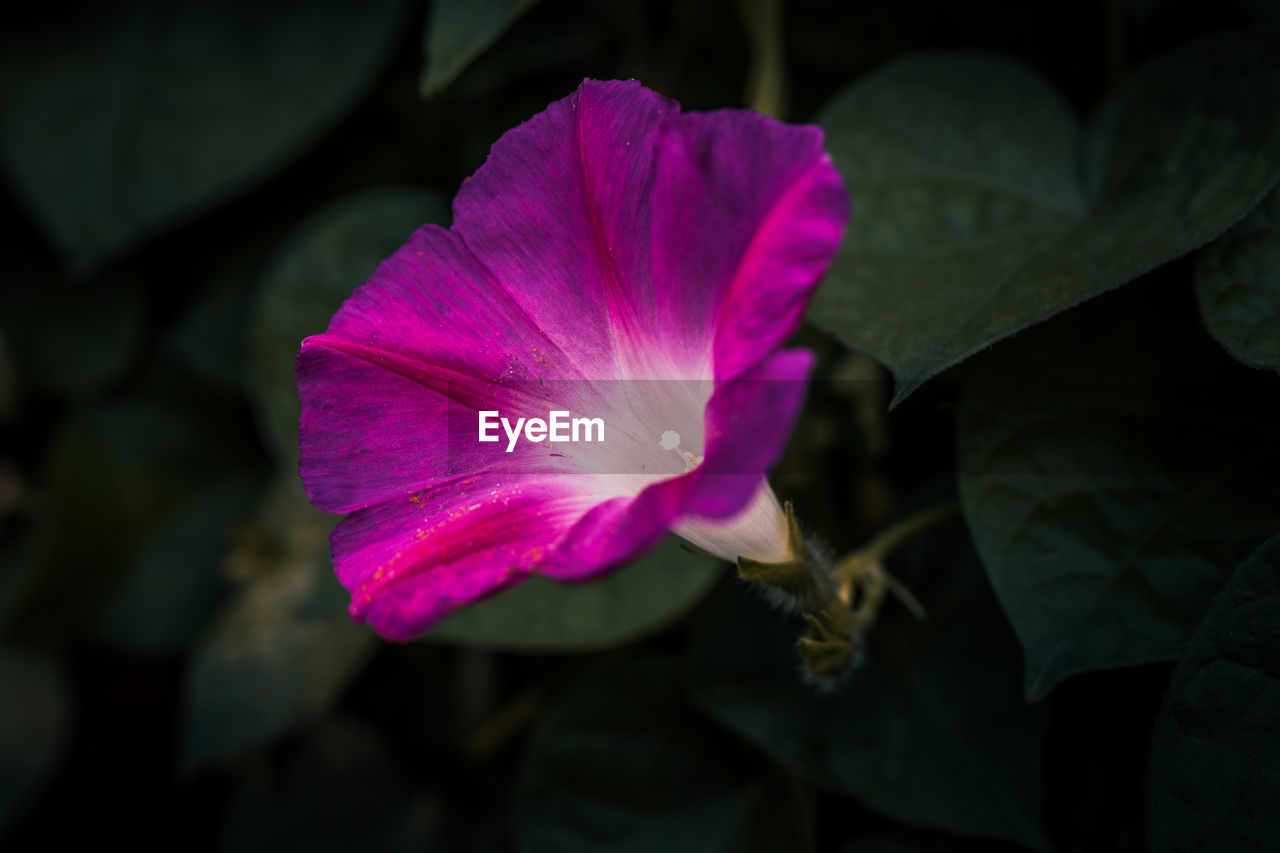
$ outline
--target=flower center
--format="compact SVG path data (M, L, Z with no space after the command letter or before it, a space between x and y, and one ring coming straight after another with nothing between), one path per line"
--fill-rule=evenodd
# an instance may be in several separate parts
M685 465L685 473L691 472L704 461L705 456L696 456L692 452L680 449L681 437L677 431L667 430L662 433L658 443L663 450L676 452L683 460Z

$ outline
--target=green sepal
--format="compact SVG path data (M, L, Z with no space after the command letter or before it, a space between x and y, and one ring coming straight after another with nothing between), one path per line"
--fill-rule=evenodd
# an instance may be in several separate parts
M786 603L805 611L819 610L830 597L833 591L829 575L818 563L805 540L791 502L784 505L788 529L788 551L791 559L776 563L767 563L740 556L737 561L739 575L742 579L765 586L769 591L778 595Z

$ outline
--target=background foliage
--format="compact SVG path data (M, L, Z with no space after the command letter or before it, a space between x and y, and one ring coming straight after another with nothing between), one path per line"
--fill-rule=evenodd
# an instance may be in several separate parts
M22 9L0 34L0 436L0 845L18 851L120 837L141 848L216 850L1130 851L1280 849L1279 763L1280 391L1280 15L1265 1L1113 0L1077 3L555 0L332 3L131 1ZM747 105L822 127L855 206L846 241L797 338L821 357L808 404L774 483L816 533L844 554L911 512L956 498L963 513L898 550L888 566L925 604L923 623L890 602L869 639L866 664L827 696L801 682L793 645L802 628L766 606L720 565L666 544L604 582L572 588L536 581L451 617L416 644L388 645L348 620L325 542L334 520L310 508L298 484L293 353L385 256L422 222L449 223L449 198L500 135L589 77L633 77L696 110Z

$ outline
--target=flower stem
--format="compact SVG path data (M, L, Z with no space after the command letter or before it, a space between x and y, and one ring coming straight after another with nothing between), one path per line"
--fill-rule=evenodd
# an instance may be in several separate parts
M856 553L881 562L900 546L919 534L959 513L960 507L958 501L952 500L915 514L881 532L874 537Z
M842 676L857 666L862 657L867 633L874 627L886 595L891 594L900 600L919 621L925 619L925 610L917 598L883 568L884 560L900 546L959 512L958 502L951 501L916 514L876 535L862 548L839 561L834 568L827 571L804 538L791 503L785 505L789 536L789 559L775 564L738 557L738 575L766 592L773 601L789 609L799 609L809 628L797 643L807 678L821 689L831 689Z
M841 560L832 571L838 598L852 610L859 630L868 631L874 624L886 593L891 593L903 603L919 621L926 618L925 609L909 589L886 571L883 567L884 562L893 551L921 533L952 517L960 511L958 502L950 501L914 515L876 535L862 548Z
M781 119L786 110L786 73L782 31L782 17L781 0L738 0L739 13L746 31L751 52L751 66L747 83L746 104L749 108L766 115Z

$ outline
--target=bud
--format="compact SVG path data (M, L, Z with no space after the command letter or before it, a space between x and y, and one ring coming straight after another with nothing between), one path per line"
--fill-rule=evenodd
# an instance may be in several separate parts
M892 527L833 566L824 549L805 539L791 503L784 504L787 533L787 559L774 563L738 556L739 577L756 584L774 604L788 611L800 611L809 628L796 644L808 679L821 690L832 690L844 676L860 664L864 656L866 634L873 628L886 597L891 592L919 619L925 618L924 610L916 598L884 569L883 560L892 549L958 511L953 503L929 510Z
M843 677L861 663L865 646L863 633L857 629L853 615L844 604L833 598L819 612L803 614L810 629L799 639L797 644L807 679L825 692L833 689Z

